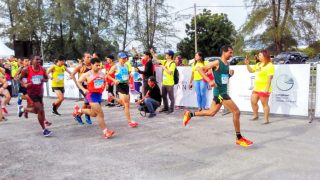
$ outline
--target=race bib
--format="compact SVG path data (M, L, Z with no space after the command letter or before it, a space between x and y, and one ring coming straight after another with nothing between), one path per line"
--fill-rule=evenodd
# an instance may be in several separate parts
M35 76L32 76L32 84L38 85L41 84L41 80L43 79L43 76L39 75Z
M104 80L102 79L98 79L94 80L94 88L97 89L102 88L104 84Z
M60 81L64 80L64 74L58 74L58 80Z
M12 84L12 82L11 81L7 81L8 86L11 86Z
M229 76L229 74L221 74L221 80L222 84L228 84Z
M128 75L122 75L122 80L126 81L127 80L129 79Z

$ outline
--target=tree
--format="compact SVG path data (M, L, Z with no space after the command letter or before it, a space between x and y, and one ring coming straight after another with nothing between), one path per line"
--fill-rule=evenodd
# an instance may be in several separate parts
M204 56L219 56L220 54L219 50L222 45L229 44L233 44L236 36L236 32L233 23L229 21L226 14L212 14L210 10L203 9L203 12L197 15L197 30L198 42L197 40L198 47L198 51L203 53ZM191 23L186 25L186 33L188 37L183 39L182 41L178 43L177 48L180 51L182 56L189 59L193 58L195 53L194 44L194 18L192 18Z
M257 34L254 36L249 36L249 41L254 42L257 44L262 44L266 47L274 47L273 50L279 53L283 50L302 42L308 43L313 41L316 37L316 31L315 20L320 18L320 9L318 0L299 1L291 0L246 0L246 5L252 7L252 10L247 19L247 21L242 28L242 34ZM256 31L261 31L262 27L264 31L260 33Z
M134 0L134 9L133 14L135 34L136 40L140 41L145 49L149 49L153 47L156 43L163 41L162 37L167 36L169 31L174 31L174 28L168 14L170 7L165 5L164 0Z

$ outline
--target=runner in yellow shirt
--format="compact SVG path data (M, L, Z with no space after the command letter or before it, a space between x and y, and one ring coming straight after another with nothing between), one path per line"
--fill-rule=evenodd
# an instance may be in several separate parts
M65 66L65 57L63 56L59 56L54 65L47 71L48 75L52 73L52 77L48 77L52 80L52 91L56 93L57 97L57 99L52 105L52 113L59 116L61 115L57 110L60 106L62 103L64 99L64 91L65 93L64 84L64 73L65 71L71 75L71 73Z

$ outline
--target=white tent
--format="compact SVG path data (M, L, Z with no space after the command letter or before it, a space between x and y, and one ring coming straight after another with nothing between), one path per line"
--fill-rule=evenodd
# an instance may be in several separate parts
M3 58L3 57L7 58L11 56L12 55L14 55L14 51L8 47L2 42L0 40L0 57Z

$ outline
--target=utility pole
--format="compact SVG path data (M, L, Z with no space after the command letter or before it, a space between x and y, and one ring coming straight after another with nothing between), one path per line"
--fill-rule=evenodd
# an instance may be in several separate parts
M194 23L195 31L194 29L195 35L195 53L197 53L198 52L197 47L197 19L196 21L197 17L196 10L197 7L195 2L194 5Z

